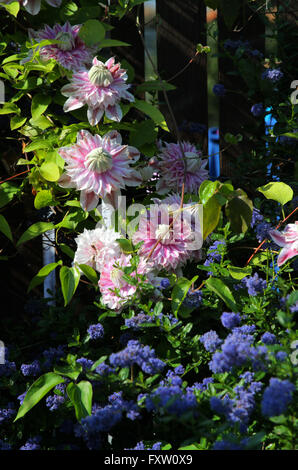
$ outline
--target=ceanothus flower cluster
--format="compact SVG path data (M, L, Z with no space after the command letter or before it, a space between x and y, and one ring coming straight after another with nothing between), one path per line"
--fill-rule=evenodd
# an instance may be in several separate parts
M155 374L161 372L164 367L165 367L165 363L159 359L155 355L155 351L148 346L144 346L137 340L130 340L127 344L126 348L119 352L111 354L109 358L110 364L114 367L129 367L136 364L147 374Z
M189 387L183 388L183 379L173 372L169 370L165 381L161 381L158 387L152 393L139 396L139 400L145 400L145 406L148 411L158 411L162 413L168 413L179 417L180 416L189 411L195 413L197 405L197 400L194 391L194 387Z

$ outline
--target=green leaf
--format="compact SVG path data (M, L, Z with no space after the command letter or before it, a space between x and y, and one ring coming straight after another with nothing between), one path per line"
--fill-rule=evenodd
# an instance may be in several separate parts
M82 371L82 365L78 363L75 363L71 365L63 365L55 366L54 368L54 372L60 375L65 376L73 380L77 380L77 379L79 375Z
M37 222L29 227L22 235L18 241L16 246L18 247L19 245L32 239L46 232L55 228L55 225L49 222Z
M168 91L176 89L177 88L173 85L163 80L161 83L158 79L153 81L146 81L136 87L136 93L142 93L148 91L148 92L153 91L161 91L165 90Z
M18 187L13 184L8 182L5 182L0 185L0 208L4 207L5 205L9 203L20 190Z
M93 46L99 43L104 40L105 34L105 29L101 23L101 22L95 19L90 19L85 22L81 28L79 32L79 36L84 42L88 47Z
M246 193L240 189L235 190L235 195L226 205L226 214L231 224L231 228L234 232L239 233L246 232L250 226L251 222L252 215L253 209L253 205L252 201L248 198Z
M81 419L87 417L85 416L91 415L92 407L92 396L93 392L91 383L87 381L82 381L77 384L71 383L68 385L66 390L69 397L75 408L76 417L79 422Z
M34 95L32 99L31 108L32 118L35 119L39 118L46 110L49 105L51 102L51 97L48 95L46 95L39 93L35 95Z
M291 292L287 298L286 302L287 306L290 306L296 304L298 301L298 290L294 290L296 291Z
M288 185L284 183L280 182L271 182L267 184L256 189L260 192L268 199L270 199L278 202L283 205L292 200L293 198L293 192L292 188Z
M279 310L276 315L277 318L280 324L285 328L287 328L291 322L292 319L290 314L287 313L283 311Z
M74 212L68 213L59 224L56 225L56 228L69 228L67 229L75 230L78 224L82 221L87 219L88 217L88 212L86 212L81 209Z
M193 450L197 450L199 449L199 445L197 444L191 444L186 446L180 447L179 446L178 450L187 450L191 451Z
M80 278L80 274L78 269L74 267L72 268L68 268L70 267L63 266L60 270L60 279L63 297L64 297L64 306L68 305L68 304L72 298L77 288Z
M262 252L260 252L256 253L252 259L251 258L250 265L255 266L262 266L268 260L268 256L266 251Z
M26 117L18 116L16 115L12 117L10 121L10 126L11 130L15 130L24 125L27 119Z
M218 224L220 218L221 210L221 206L214 195L210 197L210 198L207 202L203 207L203 239L205 240L210 233L215 229Z
M57 181L60 177L60 172L59 168L57 164L53 162L44 162L41 166L40 168L40 172L43 178L49 181L53 182Z
M28 91L36 88L36 87L41 85L43 81L41 77L29 77L29 78L24 80L20 80L16 83L14 84L14 88L18 89L19 90L24 90Z
M20 4L17 0L16 2L13 2L7 5L5 5L1 4L1 6L5 8L12 16L17 17L18 13L20 9Z
M130 145L134 146L138 148L145 144L150 144L155 142L157 137L157 132L155 129L155 125L153 121L149 119L135 124L135 129L130 132L130 136L129 141Z
M119 40L113 39L103 39L98 45L98 47L99 49L107 47L120 47L131 46L131 44Z
M3 215L0 214L0 230L9 240L13 242L13 239L11 230L9 225L6 219Z
M48 143L50 142L44 139L37 139L30 143L31 144L26 145L25 150L26 152L30 152L34 150L43 149L48 149L50 144Z
M62 265L62 261L60 259L58 262L54 263L50 263L47 265L41 268L38 273L34 276L30 282L27 292L28 293L34 288L44 282L44 281L49 274L58 266Z
M16 164L19 165L35 165L36 163L36 159L33 159L30 161L24 158L20 158L20 160L19 158Z
M98 277L96 271L91 267L85 264L80 264L79 267L83 273L93 284L97 285L98 283Z
M62 377L52 372L50 372L43 375L36 380L31 386L28 390L26 394L23 402L20 407L14 422L22 417L29 411L53 388L57 385L65 381Z
M78 10L78 6L74 2L70 1L66 3L63 2L63 4L59 9L59 14L61 19L65 21L70 19Z
M200 202L201 202L204 206L207 202L215 192L217 187L220 183L218 181L214 181L204 180L200 186L199 191Z
M20 112L20 108L16 105L13 103L4 103L2 108L0 108L0 115L13 114L19 114Z
M36 195L34 201L34 207L38 210L44 207L51 205L52 202L53 204L53 196L51 191L49 190L40 190Z
M108 356L104 355L105 356L101 356L98 360L94 362L90 369L92 371L96 371L96 369L100 364L106 360Z
M86 22L88 20L101 17L102 8L99 6L83 6L85 7L81 7L72 15L71 20L72 24L82 24ZM102 27L105 27L104 23Z
M73 250L67 245L63 243L62 243L58 245L60 246L59 247L63 253L64 253L72 259L73 259L75 254Z
M229 288L222 280L217 278L212 277L208 279L207 278L206 285L207 287L222 299L231 310L236 313L238 312L238 308L234 298Z
M280 135L288 137L292 138L297 139L298 139L298 133L290 132L288 132Z
M183 302L187 294L193 283L197 280L198 276L196 276L191 280L189 280L183 277L179 279L173 289L172 294L172 299L171 304L173 313L177 317L179 309L180 309Z
M53 127L53 123L43 115L40 116L36 118L31 118L29 121L30 125L41 130L44 130L50 127Z
M241 268L242 267L228 266L228 270L231 276L232 277L237 280L240 280L245 277L250 275L252 271L252 269L250 266Z
M131 241L127 239L117 239L117 241L120 246L121 250L125 253L133 253L134 249Z
M135 100L135 102L133 102L132 106L136 108L148 116L158 125L159 125L165 121L165 119L163 115L156 106L154 106L151 104L141 100Z

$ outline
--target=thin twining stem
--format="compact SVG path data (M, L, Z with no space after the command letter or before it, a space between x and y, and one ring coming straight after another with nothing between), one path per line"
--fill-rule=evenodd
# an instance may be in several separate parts
M246 266L247 266L253 258L263 245L268 239L269 238L265 238L255 250L251 256L246 263L245 267ZM284 222L286 222L298 209L298 205L291 213L280 222L279 223L275 228L276 231Z
M182 154L183 163L184 167L184 172L182 188L181 207L183 207L184 191L185 182L186 178L186 158L184 150L182 144L180 133L174 113L171 105L169 101L167 92L164 86L164 84L159 72L145 43L144 37L142 31L139 19L139 7L136 19L136 25L146 54L150 62L154 72L158 78L160 83L166 104L170 114L173 125L176 138Z

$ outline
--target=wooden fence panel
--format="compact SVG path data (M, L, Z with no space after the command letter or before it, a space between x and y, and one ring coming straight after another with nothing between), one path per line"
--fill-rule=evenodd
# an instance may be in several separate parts
M251 105L245 95L248 91L248 87L240 77L230 74L233 70L233 61L225 57L219 56L219 82L223 84L228 91L224 97L220 99L220 146L221 150L228 145L223 141L223 136L228 132L235 135L240 133L245 137L241 145L233 146L221 155L221 173L227 176L231 176L232 172L232 162L242 152L249 149L250 143L245 129L254 126L254 118L250 111ZM243 3L233 31L227 29L224 19L220 11L218 13L219 45L222 45L226 39L237 40L246 40L250 42L252 49L256 49L263 53L265 49L265 25L258 15L253 13L249 8L245 7L245 1L239 0ZM233 90L239 90L243 92L243 95L233 92Z
M194 57L197 43L206 44L206 7L203 0L196 1L190 0L156 0L157 24L157 55L158 69L163 79L167 80L176 75ZM207 77L206 55L199 55L186 70L171 82L178 88L168 94L179 127L183 121L200 123L208 127ZM172 124L166 106L161 103L161 110L164 114L172 130ZM196 134L186 132L183 136L193 140ZM207 141L205 137L205 150ZM161 101L164 101L161 94Z
M144 81L145 72L144 49L136 24L136 19L137 11L139 11L139 20L142 30L144 30L144 6L140 5L138 10L135 8L127 14L119 21L113 21L112 25L116 27L111 32L111 38L121 40L132 45L129 47L114 47L113 51L117 53L120 59L126 59L133 67L135 71L135 75L134 82L138 84Z

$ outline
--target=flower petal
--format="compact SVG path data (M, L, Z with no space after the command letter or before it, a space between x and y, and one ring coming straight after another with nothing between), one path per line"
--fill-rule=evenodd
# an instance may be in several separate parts
M286 261L297 255L298 255L298 249L296 245L296 247L291 244L286 246L281 250L281 251L277 259L277 263L279 267L280 266L283 265Z
M99 198L94 192L89 192L82 190L80 194L80 202L83 209L88 212L96 208L97 204L98 204Z
M275 230L270 230L268 233L272 239L275 243L282 247L286 245L286 243L285 236L280 233L279 231Z
M32 15L36 15L39 13L40 9L41 0L24 0L23 3L23 5L28 12Z
M72 188L76 187L76 186L71 179L70 176L65 173L63 174L62 174L58 181L59 186L63 187L64 188Z
M67 99L64 105L63 110L66 112L72 111L81 108L83 105L83 103L77 99L71 97Z

